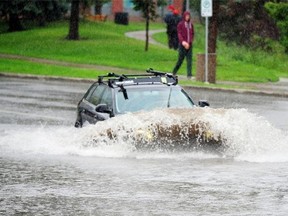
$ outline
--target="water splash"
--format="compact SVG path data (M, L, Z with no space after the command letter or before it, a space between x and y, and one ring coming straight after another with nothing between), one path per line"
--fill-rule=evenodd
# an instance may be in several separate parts
M15 152L29 154L50 154L107 157L135 157L140 159L153 158L187 158L204 159L216 157L231 157L236 160L256 162L288 162L288 133L275 128L265 119L244 109L224 109L196 108L194 109L170 109L124 115L101 122L94 125L87 125L81 129L77 129L72 127L42 127L38 128L31 126L29 128L5 129L1 132L0 145L1 154L14 154ZM206 141L212 141L217 144L221 143L221 156L205 152L194 151L196 146ZM138 142L147 145L153 144L149 152L139 150ZM183 151L179 153L179 144ZM169 146L169 151L162 150ZM172 150L177 148L177 152ZM189 146L190 151L187 150Z
M226 111L224 115L218 115L207 111L203 117L203 121L209 121L212 130L222 134L225 140L224 144L227 148L224 154L238 160L256 162L288 162L288 136L287 132L282 131L274 127L264 118L255 114L249 112L245 109L230 109Z

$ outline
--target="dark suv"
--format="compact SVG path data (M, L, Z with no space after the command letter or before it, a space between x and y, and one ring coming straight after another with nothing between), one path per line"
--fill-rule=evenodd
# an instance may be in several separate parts
M172 74L155 71L152 69L148 69L146 74L128 75L118 75L110 72L107 76L99 76L97 81L90 87L84 96L80 101L77 108L77 117L75 127L82 127L83 123L86 121L94 125L97 121L102 121L120 114L131 112L135 112L143 110L147 111L159 108L179 107L180 108L193 108L195 104L185 91L179 86L177 76L173 76ZM199 101L199 106L203 107L205 106L209 106L208 102L204 101Z

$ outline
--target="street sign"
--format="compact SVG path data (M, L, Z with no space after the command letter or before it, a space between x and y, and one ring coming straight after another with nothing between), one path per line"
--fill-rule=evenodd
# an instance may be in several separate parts
M204 17L212 17L213 10L212 7L212 0L201 0L201 16Z

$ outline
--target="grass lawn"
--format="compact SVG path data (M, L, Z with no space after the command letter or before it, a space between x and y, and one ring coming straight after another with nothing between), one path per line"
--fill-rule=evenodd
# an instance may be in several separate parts
M175 58L175 53L167 51L167 49L154 45L150 45L149 52L144 52L144 42L125 37L125 32L130 31L144 30L144 23L131 23L129 26L117 25L111 22L100 23L88 22L81 22L80 27L80 34L83 40L75 41L71 41L65 40L68 30L68 23L61 22L53 24L45 28L40 28L22 32L0 34L0 47L1 53L18 54L20 55L60 60L80 63L105 65L126 68L142 70L151 67L164 70L171 70L167 64ZM163 25L156 24L151 27L163 28Z
M149 52L144 52L144 42L125 37L125 32L141 30L145 29L145 23L131 23L127 26L117 25L111 22L103 22L99 23L86 21L80 23L80 35L82 39L78 41L69 41L65 40L68 30L68 22L61 22L53 23L44 28L39 28L21 32L0 34L0 52L3 53L51 59L70 62L111 66L145 71L145 69L151 67L158 70L170 72L176 63L178 52L156 45L149 45ZM241 81L246 82L258 82L277 81L279 76L288 77L288 56L283 54L275 55L270 55L263 52L252 52L236 46L228 46L219 40L217 54L217 80ZM0 59L0 71L5 72L11 72L58 76L67 76L87 78L91 78L108 71L100 71L89 69L84 69L62 66L50 65L17 60ZM195 74L196 64L196 54L204 51L204 27L196 24L196 36L194 45L193 74ZM155 39L167 45L167 37L165 33L154 34ZM165 24L151 23L151 29L156 29L165 28ZM185 74L185 62L178 74Z
M110 71L101 70L97 70L82 68L71 67L54 65L50 65L33 62L25 61L21 60L3 59L0 58L0 71L3 72L7 73L28 74L34 75L49 76L67 77L88 78L95 78L99 76L97 75L101 75L109 72Z

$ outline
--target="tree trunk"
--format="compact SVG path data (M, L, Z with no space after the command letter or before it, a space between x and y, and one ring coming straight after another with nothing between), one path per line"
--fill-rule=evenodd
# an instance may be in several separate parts
M95 5L95 15L101 15L102 13L102 0L96 0Z
M148 51L149 39L149 18L150 20L149 16L149 14L146 18L146 38L145 51Z
M78 0L73 0L71 6L70 24L69 25L69 33L67 37L68 40L79 40L79 7L80 1Z
M9 27L8 31L12 32L16 31L20 31L24 30L24 27L23 27L19 18L17 14L10 13L9 16Z
M213 15L210 19L209 28L208 48L208 53L216 53L216 46L218 31L218 25L217 20L220 4L218 0L214 0L213 3Z

